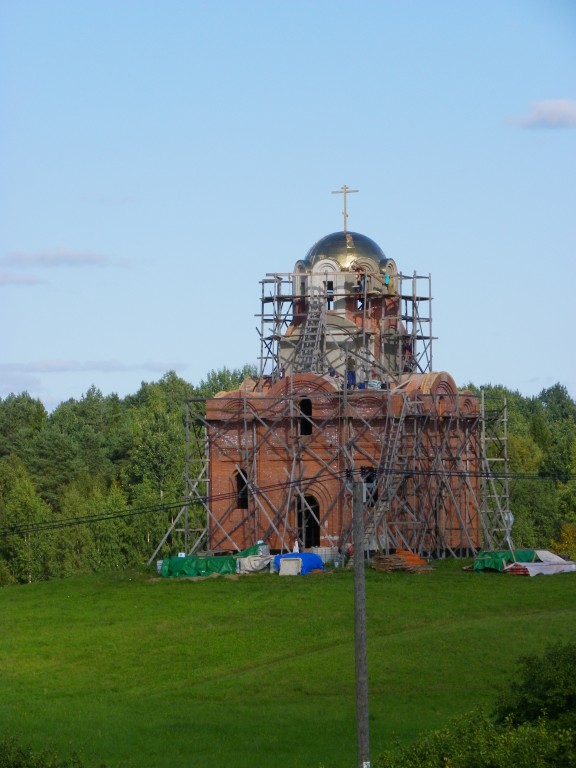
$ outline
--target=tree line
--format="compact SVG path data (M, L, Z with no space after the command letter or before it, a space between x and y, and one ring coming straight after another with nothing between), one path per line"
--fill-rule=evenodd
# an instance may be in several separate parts
M187 399L212 397L217 391L235 389L245 377L255 373L250 365L241 369L212 371L195 387L169 371L156 383L143 383L136 394L121 398L114 394L105 396L93 386L78 400L68 399L49 414L41 402L25 393L0 398L0 584L32 581L106 569L119 569L145 563L162 538L183 496L186 441L185 406ZM494 385L467 388L493 396L508 398L508 449L510 474L510 504L515 518L513 536L517 545L554 549L576 556L576 404L562 385L557 384L532 398Z
M0 584L32 581L106 569L118 569L146 563L170 524L175 507L184 498L186 399L211 397L219 391L235 389L254 369L249 365L241 369L212 371L195 387L169 371L156 383L143 383L136 394L121 398L114 394L106 396L92 386L80 400L68 399L49 414L41 402L25 393L0 398ZM98 518L99 522L83 525L82 520Z
M469 389L478 394L483 390L487 399L505 398L507 403L508 438L507 445L510 479L510 508L514 516L512 535L515 545L528 548L551 548L562 554L576 557L576 403L570 396L565 386L558 383L551 387L543 389L537 397L526 397L500 386L487 385L480 388L468 384Z

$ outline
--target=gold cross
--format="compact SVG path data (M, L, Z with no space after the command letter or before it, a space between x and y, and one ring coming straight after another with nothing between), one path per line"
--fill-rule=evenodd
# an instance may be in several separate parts
M346 196L350 193L355 193L359 191L359 190L349 188L344 184L339 191L332 191L332 194L343 194L344 205L343 216L343 222L344 224L343 229L345 233L347 230L347 220L348 216L347 211Z

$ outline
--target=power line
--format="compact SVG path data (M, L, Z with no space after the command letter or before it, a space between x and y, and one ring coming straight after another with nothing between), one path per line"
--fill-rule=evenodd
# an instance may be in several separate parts
M8 535L18 533L27 533L44 531L114 520L122 519L159 511L168 511L181 508L184 502L183 501L166 504L149 506L135 509L124 512L114 512L83 516L71 518L66 518L50 521L39 521L26 525L19 525L9 526L0 530L0 535Z
M179 509L192 503L202 503L207 504L211 501L223 501L236 498L236 491L210 496L199 495L193 499L185 498L179 501L141 507L122 512L110 512L49 521L38 521L33 523L9 526L0 529L0 535L4 536L22 534L35 533L97 523L131 518L150 513L164 513ZM457 469L444 471L419 469L395 470L387 470L380 467L370 467L374 472L376 477L386 475L408 478L427 477L445 477L501 481L553 481L557 479L554 474L514 473L459 470ZM250 492L255 495L267 493L289 486L301 485L302 480L296 480L280 482L265 486L250 485ZM347 470L336 473L324 472L304 480L309 483L322 480L327 477L344 480L348 477ZM576 474L569 474L568 480L576 479Z

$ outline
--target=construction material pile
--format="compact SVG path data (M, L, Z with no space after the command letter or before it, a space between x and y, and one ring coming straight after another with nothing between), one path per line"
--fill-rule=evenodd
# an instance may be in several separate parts
M571 572L576 572L576 562L560 556L547 550L517 549L513 550L481 551L476 555L473 566L473 571L499 571L507 574L536 576L541 574L548 575Z
M431 572L433 568L425 559L409 551L397 550L394 555L377 554L372 557L372 566L375 570L383 572L403 571L413 573Z

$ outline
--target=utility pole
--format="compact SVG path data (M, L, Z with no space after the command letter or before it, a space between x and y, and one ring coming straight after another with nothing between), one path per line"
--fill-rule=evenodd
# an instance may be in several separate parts
M365 574L363 482L355 480L353 484L353 535L354 557L354 596L355 618L355 658L356 680L356 718L357 722L358 768L370 768L369 729L368 704L368 683L366 627Z

